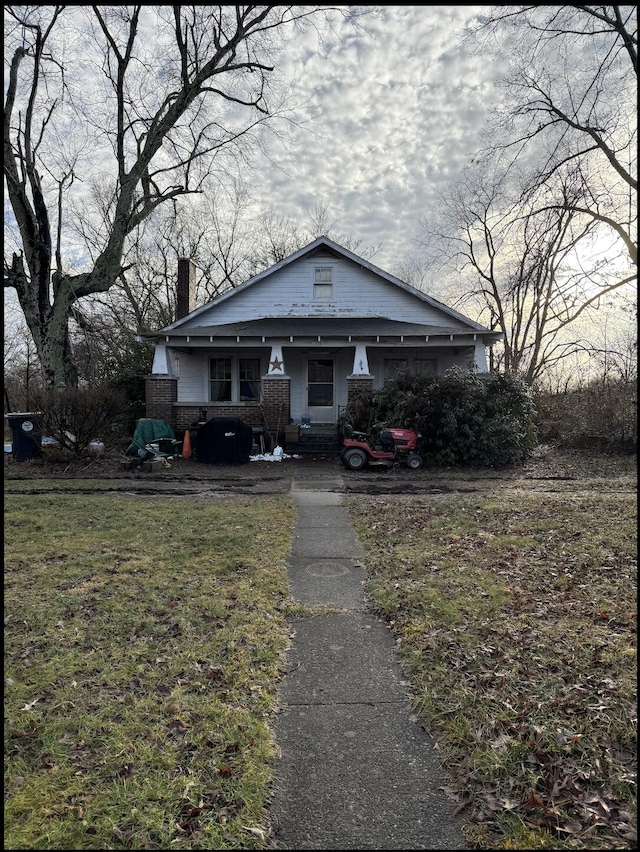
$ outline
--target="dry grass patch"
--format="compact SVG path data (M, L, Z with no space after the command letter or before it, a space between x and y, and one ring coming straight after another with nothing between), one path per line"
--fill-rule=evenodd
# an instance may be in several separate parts
M13 849L260 849L269 846L265 801L270 782L274 749L271 725L287 636L286 614L289 603L286 566L295 511L288 497L192 503L165 498L139 499L122 495L9 495L5 499L5 847Z
M460 800L469 842L478 848L636 848L636 761L637 731L636 686L637 515L635 493L505 495L473 498L459 496L349 499L354 526L367 551L368 593L379 613L390 623L412 682L416 713L434 732Z

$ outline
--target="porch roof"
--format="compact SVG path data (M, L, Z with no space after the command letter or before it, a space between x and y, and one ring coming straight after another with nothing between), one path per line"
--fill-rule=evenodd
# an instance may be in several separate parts
M141 338L155 342L182 343L186 341L212 342L246 339L258 339L262 342L271 341L292 341L343 339L348 342L355 340L376 342L380 338L402 340L407 337L414 339L470 337L481 340L488 344L502 339L502 333L460 325L440 326L398 321L382 317L360 318L296 318L287 317L283 318L267 318L219 325L199 326L141 334Z

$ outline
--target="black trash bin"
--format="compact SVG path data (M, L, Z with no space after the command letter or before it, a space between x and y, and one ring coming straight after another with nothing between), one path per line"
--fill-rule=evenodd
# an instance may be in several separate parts
M37 457L42 454L42 435L37 413L27 412L25 413L10 413L6 415L12 434L12 454L15 461L23 461Z

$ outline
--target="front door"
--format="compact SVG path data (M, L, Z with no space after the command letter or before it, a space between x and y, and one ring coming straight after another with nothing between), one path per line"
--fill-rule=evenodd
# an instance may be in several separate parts
M307 402L309 415L311 422L335 423L334 389L334 364L333 359L328 358L308 359L308 397Z

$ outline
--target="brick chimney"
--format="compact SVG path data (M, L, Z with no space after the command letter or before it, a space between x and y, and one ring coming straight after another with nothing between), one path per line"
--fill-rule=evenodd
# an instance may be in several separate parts
M193 310L195 306L195 265L191 259L182 257L178 259L178 269L176 299L176 320L185 316Z

